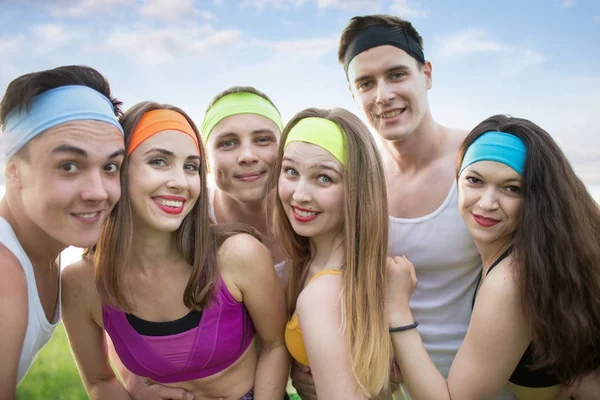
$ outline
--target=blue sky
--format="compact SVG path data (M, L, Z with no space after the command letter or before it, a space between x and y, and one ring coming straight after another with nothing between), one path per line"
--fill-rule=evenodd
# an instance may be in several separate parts
M239 0L3 0L0 18L0 93L4 91L10 81L21 74L66 64L87 64L101 71L110 81L114 94L125 102L125 109L143 99L179 105L200 124L206 105L218 92L232 85L252 85L265 92L275 101L286 119L307 106L342 107L358 112L350 97L342 68L337 63L336 51L339 35L351 16L377 12L394 14L412 21L425 40L425 56L433 63L433 88L428 92L434 118L443 124L468 129L492 114L506 113L531 119L549 131L564 149L586 184L600 188L600 71L600 2L592 0L505 0L501 2L468 1L364 0Z

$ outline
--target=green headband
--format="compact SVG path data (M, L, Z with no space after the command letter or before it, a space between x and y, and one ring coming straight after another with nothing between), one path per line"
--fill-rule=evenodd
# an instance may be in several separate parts
M331 154L344 166L346 157L345 140L345 132L334 122L323 118L313 117L309 117L300 120L288 133L284 148L288 146L291 142L297 141L310 143L318 146L326 150Z
M282 132L283 128L283 122L280 114L274 106L267 100L261 96L251 93L243 92L229 94L223 97L213 104L213 106L206 112L202 125L202 136L205 143L207 142L210 135L215 126L223 119L230 116L240 114L256 114L267 118L273 121Z

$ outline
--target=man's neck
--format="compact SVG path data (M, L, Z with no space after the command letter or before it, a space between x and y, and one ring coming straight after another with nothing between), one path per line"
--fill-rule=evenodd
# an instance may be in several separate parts
M216 218L218 223L227 222L238 222L245 223L254 227L265 234L267 225L266 217L267 207L274 201L274 192L269 193L265 198L255 202L241 202L221 191L217 189L215 193L214 205Z
M383 152L386 163L399 173L404 174L416 173L444 156L446 145L446 138L449 130L431 119L422 122L420 126L408 137L402 141L383 141Z
M60 253L68 246L56 240L38 227L23 211L22 204L17 197L8 192L0 202L0 214L11 226L19 242L33 265L51 266Z

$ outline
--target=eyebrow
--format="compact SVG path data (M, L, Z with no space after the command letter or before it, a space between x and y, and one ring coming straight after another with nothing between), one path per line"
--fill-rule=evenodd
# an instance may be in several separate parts
M165 155L166 156L173 156L174 154L174 153L165 149L159 148L151 148L144 153L144 155L146 155L153 152L158 152Z
M340 175L342 175L342 173L332 165L324 163L320 163L311 166L310 169L325 169L333 171ZM287 156L282 157L282 161L289 161L293 163L296 163L293 159Z
M400 65L393 66L384 70L384 74L388 74L392 72L399 71L404 71L402 72L410 71L410 69L408 66L400 64ZM367 74L358 77L354 79L354 83L356 83L367 79L371 77L371 75Z
M70 145L59 145L50 152L54 154L59 153L73 153L84 158L88 158L88 153L84 150L78 147ZM124 148L122 148L112 153L108 156L108 160L125 154Z
M519 183L521 182L521 178L510 178L503 180L502 183L506 183L515 182ZM482 178L484 177L480 174L480 173L473 169L470 169L470 173L474 174Z

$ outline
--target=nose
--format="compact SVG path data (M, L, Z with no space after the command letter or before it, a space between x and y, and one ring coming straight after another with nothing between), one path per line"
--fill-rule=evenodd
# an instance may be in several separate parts
M252 164L257 163L259 159L256 153L252 141L246 141L240 145L239 149L238 158L238 164Z
M98 170L94 170L87 174L86 173L85 180L81 192L81 197L84 201L91 202L101 202L107 200L109 196L108 187L110 183L109 181L110 177L105 176L104 171Z
M377 83L376 96L375 102L378 104L385 104L390 102L394 98L394 94L389 84L384 80L382 79Z
M498 201L497 196L496 189L492 187L488 187L484 192L478 201L478 205L481 209L486 210L495 210L498 206Z
M294 189L292 196L292 200L299 203L306 202L310 202L312 199L312 197L310 189L310 185L304 179L300 179L297 183Z
M169 178L167 182L167 187L178 190L183 190L189 188L188 175L187 177L183 166L176 167L178 168L173 168L170 172Z

